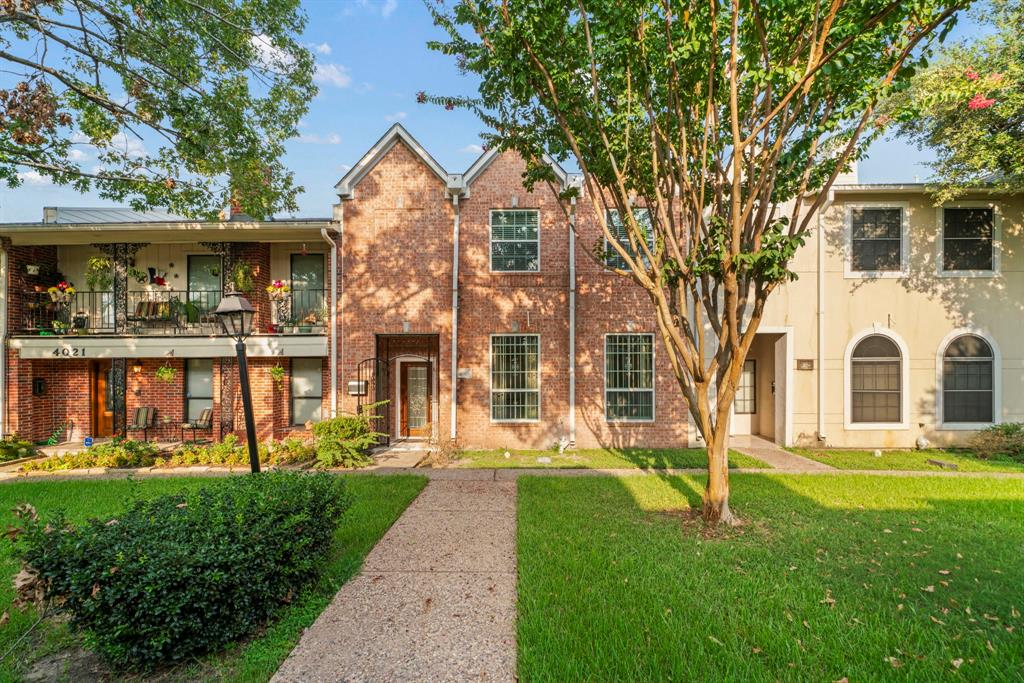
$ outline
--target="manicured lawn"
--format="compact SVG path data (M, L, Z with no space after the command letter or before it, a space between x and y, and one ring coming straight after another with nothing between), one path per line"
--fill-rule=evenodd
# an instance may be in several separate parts
M888 470L912 470L916 471L939 470L944 469L927 461L932 459L954 464L958 466L958 471L981 472L1024 472L1024 463L1018 463L1008 458L981 460L966 452L947 451L935 449L925 450L886 450L877 458L872 451L846 450L824 450L792 448L791 451L799 455L822 462L839 469Z
M652 449L625 448L621 449L584 449L568 451L561 455L555 451L509 450L510 458L504 458L505 450L464 451L456 465L461 467L482 468L565 468L610 469L639 468L649 469L686 468L705 468L707 464L706 451L700 448L686 449ZM733 468L770 468L767 463L731 450L728 464ZM536 460L540 457L550 458L551 463L541 463Z
M357 573L367 553L426 484L426 478L415 476L348 476L347 481L355 499L336 535L336 546L322 577L279 613L277 620L255 638L224 654L212 656L180 673L183 680L213 678L242 681L267 681L294 646L304 629L312 623L343 583ZM0 523L4 528L15 521L9 509L21 502L31 502L44 518L58 508L64 508L73 520L112 514L121 509L128 495L153 496L199 486L208 480L188 477L165 479L23 482L0 485ZM20 644L17 651L0 664L0 681L18 681L31 662L74 644L76 639L66 629L46 622ZM18 562L11 556L11 544L4 540L0 545L0 609L9 610L10 622L0 629L0 654L7 651L22 633L36 621L36 612L24 613L9 607L13 594L10 578L18 571Z
M1024 660L1024 486L1020 480L908 478L847 475L746 475L733 475L733 507L748 523L722 536L704 535L702 524L689 518L690 505L699 507L700 477L528 478L518 480L518 673L521 681L761 680L1018 680Z

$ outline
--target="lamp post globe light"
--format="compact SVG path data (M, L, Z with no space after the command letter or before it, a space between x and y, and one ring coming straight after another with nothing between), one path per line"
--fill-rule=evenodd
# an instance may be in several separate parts
M225 333L234 340L239 369L239 377L246 431L246 437L251 469L254 474L260 472L255 426L247 364L245 339L251 335L254 312L253 306L246 298L235 292L224 295L214 313L218 316Z

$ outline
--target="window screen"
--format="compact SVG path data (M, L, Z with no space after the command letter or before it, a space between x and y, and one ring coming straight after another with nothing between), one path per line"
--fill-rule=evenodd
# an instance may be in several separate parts
M496 271L539 271L539 212L535 210L496 210L491 212L491 270Z
M212 408L213 389L212 387L213 363L212 359L187 359L185 367L185 412L186 420L197 420L205 408Z
M853 208L851 212L851 266L853 270L874 272L897 271L901 270L902 208Z
M944 208L943 213L943 270L948 271L985 271L992 270L994 266L993 249L993 210L989 208Z
M491 341L491 416L493 421L531 421L539 419L539 337L535 335L495 335Z
M317 422L322 419L322 399L323 395L322 368L322 358L292 358L291 365L290 391L291 397L291 421L293 425L300 425L310 421Z
M611 420L654 420L653 334L612 334L606 336L605 360L606 386L606 419Z
M854 350L851 361L851 419L853 423L901 423L901 365L902 361L898 346L890 339L880 335L872 335L860 341Z
M630 244L627 229L620 217L618 210L609 210L606 218L610 232L617 237L619 242L629 254L636 256ZM648 246L653 252L654 246L654 236L648 209L644 208L637 208L632 211L634 216L641 228L645 232ZM605 240L605 266L614 269L627 269L627 263L614 249L609 242Z
M964 335L951 342L944 353L942 382L943 400L943 421L950 423L992 423L994 410L994 356L991 346L982 338L972 335Z

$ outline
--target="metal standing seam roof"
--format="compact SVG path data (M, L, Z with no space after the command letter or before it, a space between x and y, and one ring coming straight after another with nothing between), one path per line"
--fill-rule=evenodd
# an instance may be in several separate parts
M171 222L188 221L189 219L160 210L138 211L129 208L111 207L45 207L44 212L44 224L98 224L148 222Z

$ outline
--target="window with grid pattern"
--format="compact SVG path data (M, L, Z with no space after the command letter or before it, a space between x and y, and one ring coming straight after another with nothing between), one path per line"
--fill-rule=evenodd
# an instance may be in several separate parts
M942 266L944 271L989 271L994 269L994 217L992 208L982 207L958 208L943 208L943 253Z
M302 425L309 421L318 422L322 419L322 399L323 393L322 370L322 358L293 358L291 362L290 392L291 396L291 424L296 425Z
M942 382L943 400L943 421L949 423L992 423L994 411L994 356L991 346L983 339L974 335L964 335L956 339L948 345L944 353Z
M491 219L491 271L522 272L539 272L539 212L535 210L493 210L490 215Z
M491 338L491 417L493 421L535 421L539 419L539 337L535 335L496 335Z
M741 375L734 402L734 413L739 414L756 414L757 410L756 405L756 361L752 359L745 361Z
M902 229L903 217L901 208L851 208L851 267L853 271L876 272L899 271L902 265Z
M620 217L617 210L612 209L607 211L606 218L610 232L614 235L629 254L636 255L629 241L627 229ZM648 208L635 208L632 213L646 235L648 247L654 252L654 236ZM607 268L616 269L626 269L627 265L624 258L617 253L606 238L605 243L605 264ZM644 264L648 263L645 257Z
M851 419L853 423L901 423L902 389L901 385L902 371L902 360L898 346L890 339L881 335L872 335L859 342L853 352L851 362Z
M619 421L649 421L654 419L653 338L653 334L611 334L606 336L605 361L606 385L606 419Z
M204 409L213 408L213 361L209 359L191 358L185 362L185 414L186 420L198 420Z

